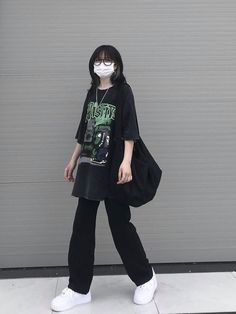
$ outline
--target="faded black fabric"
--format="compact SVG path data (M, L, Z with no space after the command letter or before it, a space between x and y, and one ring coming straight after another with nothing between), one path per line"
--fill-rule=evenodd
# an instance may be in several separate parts
M130 84L124 83L121 89L115 85L110 88L107 93L102 102L99 106L95 103L96 99L95 91L87 94L84 104L80 122L75 137L81 145L81 153L78 162L78 167L73 189L71 195L77 197L82 197L93 200L102 200L109 195L109 171L111 158L116 158L110 155L111 149L111 143L113 138L117 105L121 100L122 110L122 138L125 140L134 140L139 139L139 131L138 127L134 96ZM107 90L98 90L98 104Z

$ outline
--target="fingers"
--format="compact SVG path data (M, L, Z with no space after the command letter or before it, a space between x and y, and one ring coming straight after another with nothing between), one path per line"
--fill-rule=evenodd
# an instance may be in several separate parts
M121 184L126 183L132 180L132 174L128 172L124 172L121 167L119 170L118 176L118 180L117 184Z
M132 180L132 177L130 176L126 176L128 177L125 177L117 182L117 184L123 184L128 182Z
M65 180L70 182L74 182L73 172L72 169L71 169L67 167L66 167L64 171L64 176Z

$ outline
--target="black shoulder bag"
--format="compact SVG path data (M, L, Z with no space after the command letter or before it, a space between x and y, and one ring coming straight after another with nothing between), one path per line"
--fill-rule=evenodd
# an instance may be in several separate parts
M122 124L122 103L121 90L120 88L116 112L114 135L111 144L111 148L110 155L111 153L110 166L110 197L118 200L133 207L138 207L150 201L154 198L162 176L162 170L158 165L145 145L140 136L134 143L132 158L131 163L132 180L123 184L117 184L119 167L122 162L124 154L124 140L121 136ZM138 126L137 116L136 121Z

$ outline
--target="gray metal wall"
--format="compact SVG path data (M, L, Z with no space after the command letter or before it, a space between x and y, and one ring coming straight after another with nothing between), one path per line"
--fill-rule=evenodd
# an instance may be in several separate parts
M74 138L87 88L90 82L88 63L91 54L96 47L105 43L117 46L123 58L126 77L133 89L141 133L144 140L163 170L162 181L155 200L141 208L131 208L132 218L151 262L231 261L236 259L236 230L235 226L236 184L235 147L236 135L235 123L236 117L236 44L236 2L224 0L168 1L70 1L64 0L58 1L2 0L0 4L0 93L1 101L0 130L0 267L67 265L67 253L77 199L71 196L72 184L64 181L63 172L76 143ZM113 243L103 202L101 201L97 218L95 264L122 263Z

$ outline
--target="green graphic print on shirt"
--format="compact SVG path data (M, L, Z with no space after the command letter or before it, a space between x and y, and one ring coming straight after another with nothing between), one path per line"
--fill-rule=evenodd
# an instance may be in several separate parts
M87 162L101 166L105 166L108 160L110 139L111 135L112 123L115 119L116 106L108 103L102 103L98 105L96 102L89 102L87 108L86 118L87 126L84 137L84 142L82 146L82 149L79 162Z

